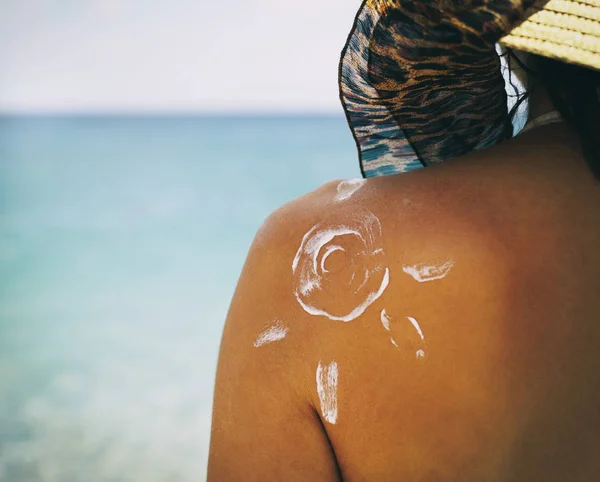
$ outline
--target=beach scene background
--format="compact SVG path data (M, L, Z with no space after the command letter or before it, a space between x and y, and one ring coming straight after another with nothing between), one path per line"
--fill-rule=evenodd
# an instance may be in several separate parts
M359 176L353 140L342 116L210 117L75 118L53 117L5 117L0 119L0 283L0 480L9 482L196 481L205 479L208 451L213 386L220 336L230 300L252 238L265 217L275 208L333 178Z

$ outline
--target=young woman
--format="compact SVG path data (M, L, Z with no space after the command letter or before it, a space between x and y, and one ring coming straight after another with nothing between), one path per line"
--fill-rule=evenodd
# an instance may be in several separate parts
M587 482L600 479L600 25L600 0L534 2L522 0L436 1L367 0L361 7L341 60L340 81L342 100L358 146L365 180L333 182L280 208L262 225L248 256L225 325L216 382L209 471L209 481L418 481ZM496 42L519 50L506 54L527 86L529 119L523 132L513 135Z

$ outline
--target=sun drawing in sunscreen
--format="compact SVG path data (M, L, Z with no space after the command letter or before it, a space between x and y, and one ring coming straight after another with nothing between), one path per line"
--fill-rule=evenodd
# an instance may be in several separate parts
M358 208L353 210L352 216L343 223L335 224L320 224L313 227L303 238L292 264L292 269L294 280L294 294L298 302L306 312L312 315L326 317L332 320L348 322L363 314L367 307L380 297L389 284L389 269L383 264L384 256L382 244L382 232L379 220L373 213L365 209ZM335 252L337 256L344 256L343 269L333 274L327 266L327 261ZM343 296L337 296L337 302L344 306L337 305L335 309L329 309L334 292Z
M320 361L317 368L316 375L316 379L317 391L320 403L322 416L328 422L332 424L336 424L338 416L338 397L337 393L338 381L338 367L337 362L333 361L327 365L323 366Z

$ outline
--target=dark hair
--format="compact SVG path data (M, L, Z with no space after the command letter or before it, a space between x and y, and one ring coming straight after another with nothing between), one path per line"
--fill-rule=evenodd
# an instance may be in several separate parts
M521 63L514 53L507 49L508 63L515 61L530 75L534 75L535 80L545 87L554 106L565 120L575 131L579 137L585 159L595 178L600 181L600 71L593 70L542 56L535 56L529 68ZM528 96L529 92L520 97L510 113L507 127L512 137L512 120L520 105Z

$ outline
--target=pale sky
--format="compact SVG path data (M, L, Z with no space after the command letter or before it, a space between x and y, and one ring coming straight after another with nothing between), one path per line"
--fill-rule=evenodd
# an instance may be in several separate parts
M249 112L341 112L337 86L337 66L341 51L361 0L235 0L211 2L201 0L0 0L0 112Z

